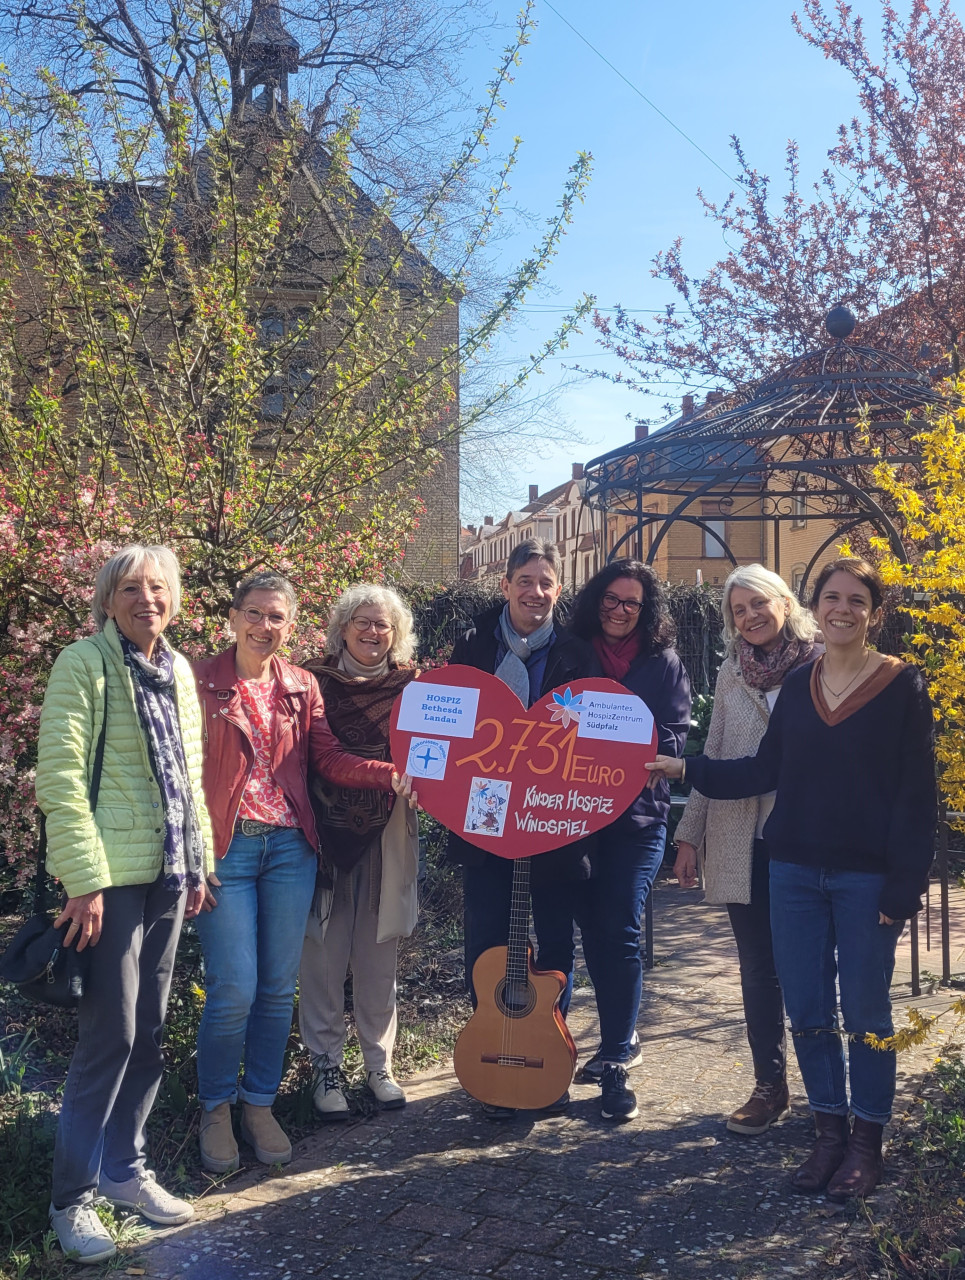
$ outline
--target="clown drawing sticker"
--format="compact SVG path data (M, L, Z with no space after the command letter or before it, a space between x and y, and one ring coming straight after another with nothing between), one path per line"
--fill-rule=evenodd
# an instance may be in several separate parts
M503 835L511 786L510 782L485 778L474 777L471 782L469 800L463 833L489 836L498 838Z
M603 678L576 681L549 692L527 709L502 681L473 667L453 666L432 671L410 683L393 708L391 732L392 757L397 769L418 778L419 802L429 814L473 844L504 857L517 858L562 847L612 823L641 791L646 781L645 764L656 755L656 732L652 714L640 699L615 682Z

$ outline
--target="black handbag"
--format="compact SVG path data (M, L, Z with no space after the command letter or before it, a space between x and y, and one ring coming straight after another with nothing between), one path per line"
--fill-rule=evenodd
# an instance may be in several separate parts
M88 949L78 953L75 946L63 945L69 924L54 928L49 914L47 878L45 866L47 849L45 817L41 815L37 866L35 880L33 913L18 931L0 957L0 978L18 988L22 995L35 1001L62 1007L74 1007L84 993L89 967ZM96 807L102 773L107 721L107 674L105 665L104 715L95 753L89 800L92 814Z

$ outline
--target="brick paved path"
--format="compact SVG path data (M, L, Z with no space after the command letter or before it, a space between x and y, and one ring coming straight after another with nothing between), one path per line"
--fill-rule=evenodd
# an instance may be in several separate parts
M793 1074L794 1118L756 1139L727 1135L721 1120L748 1095L752 1079L742 1021L735 955L725 913L669 884L656 890L655 969L646 976L640 1031L645 1063L630 1074L641 1107L638 1119L620 1126L601 1120L598 1088L575 1085L568 1113L554 1118L521 1117L513 1124L488 1123L448 1070L407 1082L408 1106L402 1111L319 1130L296 1147L294 1162L277 1177L252 1164L199 1205L203 1220L176 1231L156 1232L136 1263L156 1280L294 1280L316 1275L331 1280L466 1280L487 1276L513 1280L611 1280L647 1276L684 1280L818 1275L856 1229L854 1212L789 1191L787 1172L799 1161L811 1133L798 1077ZM579 982L570 1021L584 1061L597 1041L592 991ZM900 1061L897 1118L914 1093L916 1075L934 1051ZM897 1012L908 1003L899 974ZM947 1001L916 999L919 1009Z

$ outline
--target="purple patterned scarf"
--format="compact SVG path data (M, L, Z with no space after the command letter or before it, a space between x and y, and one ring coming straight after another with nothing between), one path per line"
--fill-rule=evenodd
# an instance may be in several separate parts
M766 693L780 686L791 671L812 661L815 651L814 641L804 641L793 638L784 640L769 653L740 637L738 641L737 654L744 683L750 688Z
M203 882L204 848L187 770L176 699L173 655L160 638L154 648L154 662L150 661L118 628L118 635L126 664L131 674L137 711L148 742L149 752L162 795L165 823L163 854L164 887L179 894L187 883L193 889L199 888Z

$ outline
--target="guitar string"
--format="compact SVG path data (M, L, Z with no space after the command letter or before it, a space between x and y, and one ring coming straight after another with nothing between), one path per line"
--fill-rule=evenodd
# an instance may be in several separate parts
M505 995L511 998L514 1005L517 999L528 993L528 959L530 896L530 858L516 859L514 866L511 899L511 912ZM505 1016L503 1023L502 1045L504 1056L511 1058L514 1049L515 1017Z
M518 925L518 916L521 904L521 859L514 863L511 898L510 927L508 941L504 996L507 1011L503 1021L502 1036L502 1053L505 1061L512 1049L513 1029L510 1009L514 994L515 970L515 948Z

